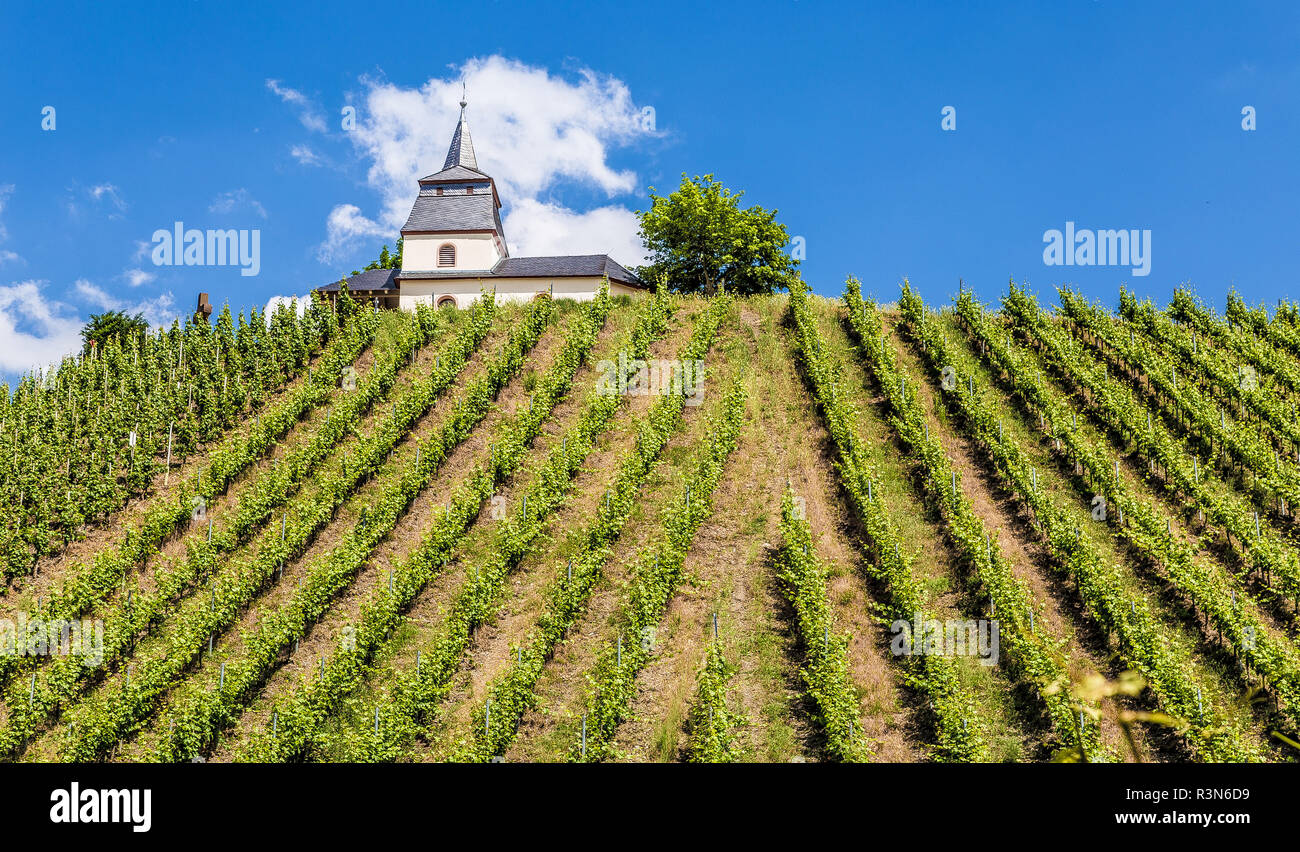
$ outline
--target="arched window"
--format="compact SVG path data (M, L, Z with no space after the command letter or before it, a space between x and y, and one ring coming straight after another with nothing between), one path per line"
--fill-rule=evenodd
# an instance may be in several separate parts
M438 255L438 267L452 267L456 265L456 249L454 245L450 244L444 244L439 248Z
M457 303L455 297L451 295L444 295L437 298L436 305L439 309L448 306L457 307Z

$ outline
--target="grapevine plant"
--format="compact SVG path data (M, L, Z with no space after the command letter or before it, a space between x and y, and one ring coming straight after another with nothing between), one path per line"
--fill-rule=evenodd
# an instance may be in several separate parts
M597 337L609 309L608 291L602 291L566 337L568 344L557 363L535 387L532 405L516 422L503 424L490 461L471 474L459 487L442 522L427 532L414 552L395 570L393 591L363 603L355 647L340 648L327 663L323 659L318 678L304 683L289 699L273 709L273 729L253 739L242 752L241 760L310 756L321 747L320 723L372 672L374 659L382 652L418 591L442 569L492 491L515 472L551 410L563 397ZM487 613L509 569L521 556L543 519L563 499L568 481L578 472L583 458L607 425L611 409L593 413L590 405L584 417L551 453L528 494L522 519L504 522L496 548L499 560L477 568L453 606L453 618L472 619L480 612ZM365 749L365 759L374 760L412 737L419 717L443 686L421 666L414 676L393 686L393 693L405 685L406 691L380 710L386 724L371 730L371 739L339 746ZM633 338L651 340L666 328L665 302L660 296L645 305L634 328ZM462 620L453 630L443 634L429 664L451 671ZM593 395L593 403L601 399L608 405L611 397ZM488 585L495 576L496 588Z
M781 544L775 557L781 592L794 610L796 627L805 659L800 674L815 711L815 719L825 739L826 752L840 762L865 762L873 754L873 742L865 736L858 720L861 716L860 699L850 677L847 654L849 637L835 630L834 617L827 595L827 571L811 550L811 530L807 520L795 516L794 493L787 488L782 499Z
M973 373L958 377L941 395L946 405L954 411L962 428L983 448L1001 478L1024 502L1057 570L1073 578L1075 587L1092 617L1108 632L1115 635L1128 662L1139 670L1171 716L1191 720L1190 740L1195 752L1212 761L1241 760L1259 757L1230 722L1199 690L1190 658L1173 647L1150 602L1125 583L1120 567L1107 561L1064 509L1040 488L1036 471L1019 445L1002 428L995 403L975 381ZM905 323L935 377L958 361L957 354L913 290L905 285L899 307ZM1098 710L1092 710L1095 720L1100 718Z
M637 441L630 453L621 462L613 482L598 505L596 519L583 535L580 549L558 573L544 594L547 605L528 641L516 649L512 665L489 685L487 699L474 716L484 718L484 726L475 728L473 744L455 754L457 759L485 761L503 753L514 739L519 721L527 709L535 706L535 685L557 646L582 615L632 511L641 488L671 436L679 431L683 423L684 400L674 393L659 398L637 431ZM720 325L730 309L730 300L715 300L696 323L690 339L679 355L680 362L704 359L713 344Z
M662 521L664 532L658 543L635 555L618 620L620 639L603 650L586 677L591 685L582 737L570 750L571 761L599 761L617 756L616 732L636 692L637 675L650 660L652 648L640 639L656 628L677 589L685 557L699 527L712 512L712 496L730 454L737 445L746 395L742 376L725 391L718 411L710 419L706 443L697 453L682 494L666 509ZM635 637L635 641L622 641L622 636Z
M926 596L912 569L912 558L903 550L901 537L879 489L872 486L880 479L867 456L856 428L860 415L847 396L836 391L842 368L823 345L804 287L791 290L790 308L794 327L794 349L836 449L835 470L841 487L846 494L862 531L869 558L868 564L873 577L883 584L887 594L886 613L893 620L928 620ZM909 655L898 657L908 684L928 697L937 741L930 750L937 759L962 762L977 762L987 759L987 747L971 693L961 682L954 659L943 655Z
M1097 724L1089 724L1085 714L1076 710L1068 691L1069 679L1060 642L1050 635L1029 591L1014 570L960 488L960 478L936 437L930 433L915 385L896 363L894 352L882 332L881 319L874 306L862 300L858 281L849 279L844 299L863 362L886 397L894 430L916 459L917 474L929 503L938 511L950 540L987 595L999 627L1001 658L1032 685L1042 702L1055 735L1063 747L1094 759L1103 757Z

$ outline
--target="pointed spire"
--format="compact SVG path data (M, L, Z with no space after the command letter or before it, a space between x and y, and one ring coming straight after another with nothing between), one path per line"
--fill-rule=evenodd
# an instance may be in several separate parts
M460 102L461 111L459 120L451 142L443 169L449 169L455 166L462 166L477 170L477 164L473 146L468 127L465 113L467 102L465 94L464 83L462 83L462 98Z

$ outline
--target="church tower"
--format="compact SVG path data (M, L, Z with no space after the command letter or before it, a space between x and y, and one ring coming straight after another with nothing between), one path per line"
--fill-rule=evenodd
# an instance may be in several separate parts
M501 204L493 178L479 170L466 117L467 102L462 94L460 117L451 140L442 170L419 180L419 193L408 219L401 231L403 239L402 274L419 273L421 278L435 278L442 274L452 277L463 277L477 272L486 274L509 255L500 218Z
M467 102L462 93L460 114L441 170L418 180L418 195L402 231L402 269L369 269L344 280L353 296L382 307L414 311L419 305L469 307L489 288L500 301L523 302L544 298L593 299L606 285L612 295L646 296L651 290L636 275L605 254L511 257L506 244L500 212L501 203L494 179L479 169L466 117ZM336 281L316 289L323 298L335 299L344 282Z

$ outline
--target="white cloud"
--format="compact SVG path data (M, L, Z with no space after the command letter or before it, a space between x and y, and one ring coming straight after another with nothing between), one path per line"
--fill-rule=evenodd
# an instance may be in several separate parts
M132 315L140 313L152 327L169 325L178 315L175 309L173 296L169 291L156 297L132 302L119 299L86 279L78 279L74 284L74 291L82 302L101 311L116 310Z
M322 157L309 146L299 144L291 147L290 155L302 165L312 166L321 165L323 161Z
M497 56L471 60L449 79L433 78L417 89L366 80L365 106L355 130L348 134L360 154L370 162L368 185L380 193L383 208L371 225L383 225L382 236L392 236L404 223L416 193L418 178L440 169L458 116L462 79L466 82L469 106L467 113L479 168L495 178L510 224L506 232L512 243L540 254L560 254L577 239L571 228L586 225L604 227L601 245L587 240L591 253L641 254L631 211L606 206L584 213L563 208L541 196L564 184L585 186L611 198L636 192L641 187L634 171L613 168L609 162L610 150L656 136L655 129L646 126L625 82L584 68L573 81L554 76L544 69ZM343 253L342 247L326 244L318 254L324 262ZM336 205L328 223L333 241L335 221L345 207L360 213L354 204ZM561 241L553 244L546 241L552 235Z
M267 218L267 213L262 204L253 197L246 188L241 188L219 194L211 203L208 209L211 213L228 214L243 209L249 209L256 213L263 219Z
M324 133L326 129L325 119L320 111L303 93L298 90L280 85L280 80L268 79L266 83L268 89L278 96L284 102L297 108L299 112L299 120L308 130Z
M80 332L85 322L84 314L108 310L122 310L131 314L142 313L152 326L169 325L176 316L172 295L167 293L154 298L132 303L118 299L86 279L78 279L72 291L79 305L71 305L52 298L49 283L43 280L28 280L9 285L0 285L0 373L21 373L58 364L65 357L77 353L81 346Z
M355 204L342 204L336 206L327 217L327 238L317 249L318 259L323 263L330 263L337 257L346 256L357 247L362 238L371 237L386 237L391 234L391 230L364 216Z
M90 209L97 209L105 205L109 208L107 215L110 220L121 220L129 205L122 198L118 187L110 183L103 183L81 188L75 181L73 185L67 188L68 194L65 207L70 219L77 222L82 222L85 208L81 201L83 197L90 200Z
M606 206L579 213L554 204L528 199L513 205L503 222L512 255L523 256L585 254L607 254L625 266L631 267L646 263L645 249L638 235L638 221L634 212L620 206Z
M121 197L118 189L115 185L108 183L91 186L87 191L90 197L97 202L106 200L119 212L123 212L127 209L127 205Z
M9 285L0 285L0 370L9 373L22 373L34 368L57 364L62 358L78 351L81 345L80 332L83 322L78 316L69 313L69 307L49 298L47 281L29 280Z
M86 303L101 310L118 310L131 314L142 313L152 326L169 324L177 315L174 309L174 300L172 294L168 292L151 299L146 299L133 302L119 299L86 279L78 279L74 284L74 291Z
M142 269L136 268L124 270L123 277L131 287L138 287L151 282L155 280L157 276L153 273L148 272Z
M305 294L301 296L274 296L269 299L264 308L263 313L269 326L270 320L276 309L283 305L295 305L298 317L303 317L311 303L311 294Z
M78 279L74 285L75 292L86 302L93 306L102 310L117 309L117 302L105 291L85 279Z
M14 252L7 250L0 250L0 264L11 262L21 262L22 258Z

